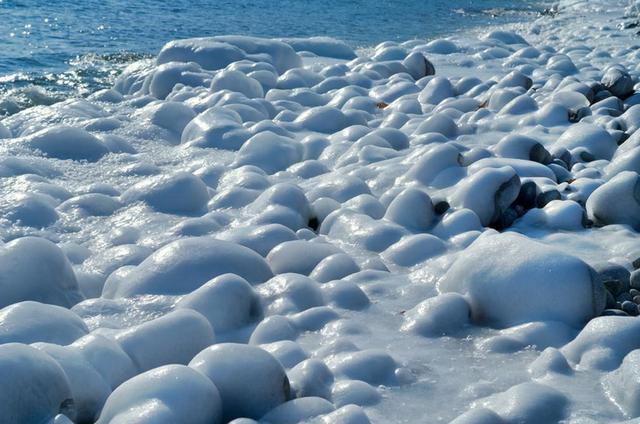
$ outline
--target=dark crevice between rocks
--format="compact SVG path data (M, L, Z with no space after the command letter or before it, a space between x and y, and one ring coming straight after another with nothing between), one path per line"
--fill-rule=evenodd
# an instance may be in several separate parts
M313 231L317 233L320 224L318 218L316 217L311 217L308 221L308 222L307 226Z

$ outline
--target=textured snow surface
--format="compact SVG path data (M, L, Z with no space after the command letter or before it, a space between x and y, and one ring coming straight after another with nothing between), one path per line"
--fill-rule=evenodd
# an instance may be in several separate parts
M322 423L610 423L640 418L640 237L640 94L635 93L640 73L635 35L640 4L604 1L562 1L558 10L529 23L428 41L389 42L356 53L343 42L326 38L268 40L234 35L169 42L155 58L133 63L111 89L52 105L30 108L1 120L0 133L0 423Z

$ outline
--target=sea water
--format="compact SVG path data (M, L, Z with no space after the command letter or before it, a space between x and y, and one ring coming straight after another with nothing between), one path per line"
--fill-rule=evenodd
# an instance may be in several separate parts
M328 36L344 40L355 48L371 46L383 41L403 41L415 38L427 39L488 24L505 23L529 18L544 9L545 2L530 0L258 0L247 1L227 0L176 0L172 1L150 0L0 0L0 99L10 98L24 107L35 104L51 103L74 95L85 95L110 85L121 69L129 63L146 56L156 54L163 44L173 39L228 34L237 34L267 37L295 37ZM10 113L0 103L0 114Z

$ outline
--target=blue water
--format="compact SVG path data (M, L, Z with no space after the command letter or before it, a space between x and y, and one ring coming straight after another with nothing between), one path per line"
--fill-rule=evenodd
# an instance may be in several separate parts
M416 38L430 38L489 23L505 23L529 18L542 9L543 2L532 0L259 0L248 1L225 0L0 0L0 95L24 96L23 88L35 85L46 90L50 95L64 97L73 93L83 95L110 84L123 66L141 57L155 54L165 42L178 38L225 34L243 34L270 37L302 37L320 35L336 37L356 47L370 46L385 40L406 40ZM27 90L28 96L20 101L37 101L38 93Z

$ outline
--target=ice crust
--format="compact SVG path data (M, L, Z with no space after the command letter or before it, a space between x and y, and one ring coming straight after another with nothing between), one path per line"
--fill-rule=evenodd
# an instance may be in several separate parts
M638 20L635 1L629 7L600 1L560 2L559 10L526 23L453 35L444 39L385 43L356 51L339 40L323 37L269 40L235 35L171 41L154 57L127 66L111 89L6 116L0 124L0 402L0 423L322 423L417 422L494 423L619 422L639 417L639 366L640 226L640 94L635 93L640 74L632 24ZM577 13L590 24L577 24Z

